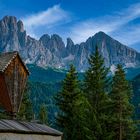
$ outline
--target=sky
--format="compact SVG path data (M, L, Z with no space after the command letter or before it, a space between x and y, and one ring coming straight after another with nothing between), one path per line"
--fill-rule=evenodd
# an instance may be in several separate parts
M29 35L38 39L44 34L48 34L50 35L55 34L59 34L63 39L65 43L68 36L76 43L80 43L87 40L91 36L100 31L102 31L124 44L137 50L140 52L140 0L0 0L0 19L7 15L12 16L16 16L18 20L20 19L23 21L25 29Z

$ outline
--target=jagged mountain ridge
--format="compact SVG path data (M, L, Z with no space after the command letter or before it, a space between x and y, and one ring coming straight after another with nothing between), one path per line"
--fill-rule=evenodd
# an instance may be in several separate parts
M16 17L9 16L5 16L1 21L0 19L0 51L3 52L11 51L15 50L19 52L25 61L26 63L37 64L38 66L47 67L45 66L60 68L68 68L69 64L73 63L79 71L84 71L87 69L88 65L88 61L87 59L91 53L95 51L95 47L97 43L98 44L100 53L101 53L105 60L105 63L107 67L113 66L119 63L120 63L126 67L136 67L140 65L140 53L120 43L109 36L102 32L97 33L92 37L88 38L87 41L80 44L74 44L74 42L69 38L68 37L66 47L62 39L59 35L53 34L55 35L49 36L48 34L44 34L39 40L37 40L27 35L26 31L24 30L24 26L21 20L17 21Z

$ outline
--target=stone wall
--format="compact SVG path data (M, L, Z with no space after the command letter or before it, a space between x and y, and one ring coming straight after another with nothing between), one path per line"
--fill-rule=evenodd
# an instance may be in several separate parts
M23 134L9 133L0 133L0 140L61 140L61 136L54 136L44 135L30 134Z

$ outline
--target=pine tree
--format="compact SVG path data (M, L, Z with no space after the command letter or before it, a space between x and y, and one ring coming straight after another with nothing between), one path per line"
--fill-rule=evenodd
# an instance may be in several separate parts
M125 77L125 72L120 64L119 66L118 64L117 69L113 78L112 89L110 96L112 103L112 110L111 114L112 116L111 120L112 120L111 128L114 132L114 139L119 140L133 140L135 136L135 128L134 123L132 119L132 115L134 107L133 106L130 101L131 101L132 93L131 87Z
M22 120L31 121L33 118L33 110L31 101L29 97L30 91L29 90L29 86L27 85L25 89L25 92L23 93L23 97L21 105L20 110L17 116L18 119Z
M88 112L89 118L89 122L90 126L89 127L91 130L91 136L96 140L107 140L111 139L112 133L108 132L108 110L109 101L107 93L109 86L108 72L108 68L105 67L104 60L100 54L98 50L98 48L96 45L95 53L92 54L89 59L89 69L86 71L84 85L84 91L88 99L91 106L91 109L89 113Z
M74 109L73 107L74 112L73 125L72 123L73 127L73 130L71 134L73 136L71 136L73 140L92 140L93 137L90 136L90 128L89 130L87 120L89 119L87 114L90 110L88 109L90 109L90 105L87 99L84 95L82 91L79 95L79 96L76 101L75 104Z
M48 124L48 117L47 112L47 108L45 104L42 104L40 107L39 115L39 119L42 124Z
M63 81L62 89L60 93L57 95L56 100L56 104L57 104L59 108L59 112L56 119L57 119L57 125L60 127L64 134L63 136L64 140L85 140L86 134L84 131L86 126L84 122L87 122L84 120L85 110L86 108L82 107L85 106L85 107L89 104L85 101L87 100L83 97L81 92L79 88L79 83L77 73L73 65L72 66L71 64L70 69L66 75L65 79Z

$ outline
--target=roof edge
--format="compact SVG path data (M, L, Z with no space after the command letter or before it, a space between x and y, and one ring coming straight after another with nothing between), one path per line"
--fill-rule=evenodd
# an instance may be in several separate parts
M26 65L23 60L22 60L20 55L18 51L14 51L12 52L7 52L2 54L11 53L15 53L12 58L6 65L2 70L1 73L5 72L5 71L10 64L11 64L12 60L13 60L17 57L15 56L18 56L22 64L26 70L29 76L30 73Z
M56 137L64 135L62 134L64 133L58 134L57 134L46 132L37 132L29 131L15 130L8 130L10 129L4 130L0 129L0 133L9 133L22 134L32 134L39 135L43 135L56 136Z

